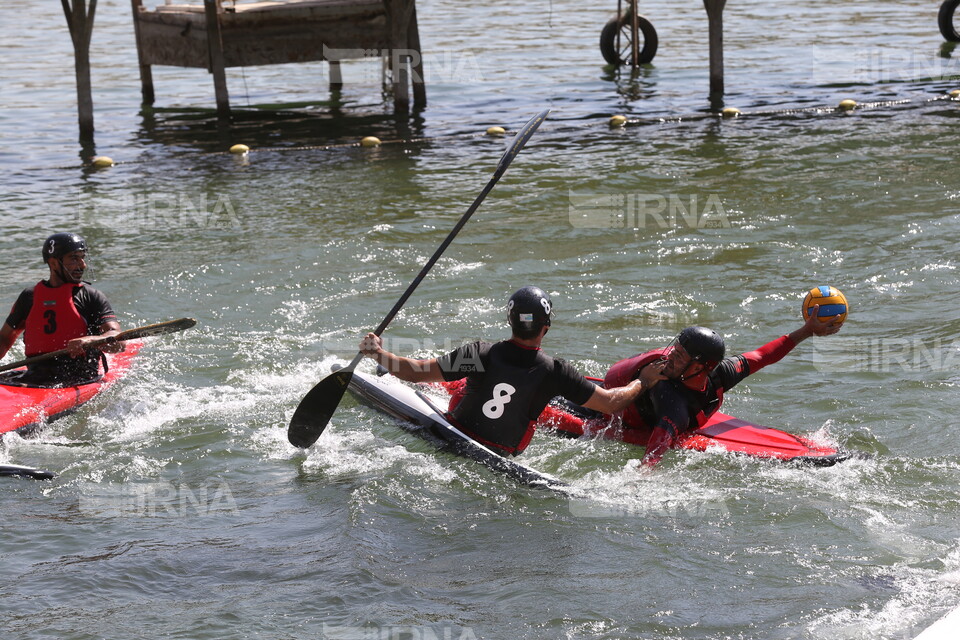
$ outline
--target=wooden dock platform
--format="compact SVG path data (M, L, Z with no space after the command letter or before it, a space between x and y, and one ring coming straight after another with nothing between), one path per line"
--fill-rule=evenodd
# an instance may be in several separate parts
M230 0L204 0L203 4L162 4L149 11L140 0L131 0L140 68L144 104L153 104L155 96L151 69L153 65L205 68L213 74L218 114L227 117L230 111L225 68L321 61L330 63L330 83L333 90L339 89L342 83L339 66L341 60L374 57L382 57L390 73L396 111L403 113L409 112L411 87L415 109L427 104L416 15L415 0L288 0L242 3L235 3Z

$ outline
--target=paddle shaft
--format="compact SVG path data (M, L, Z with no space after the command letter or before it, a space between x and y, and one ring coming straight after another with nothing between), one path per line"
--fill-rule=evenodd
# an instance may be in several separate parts
M379 337L392 321L430 271L498 182L512 161L547 116L550 110L544 110L528 122L518 133L499 161L493 176L424 266L396 303L373 332ZM345 370L353 371L363 357L362 351L358 353Z
M319 438L340 402L352 377L355 368L363 358L363 353L359 351L349 365L328 376L315 385L301 401L293 415L288 430L288 439L293 445L303 448L309 447ZM514 138L500 159L494 175L396 303L374 331L377 336L381 335L457 235L499 180L513 160L547 116L550 110L544 110L529 120Z
M119 342L182 331L195 325L196 321L190 318L181 319L168 321L124 331L114 336L110 336L93 342L87 346L87 349L95 349ZM61 349L20 360L0 367L1 372L44 361L69 354L69 349Z

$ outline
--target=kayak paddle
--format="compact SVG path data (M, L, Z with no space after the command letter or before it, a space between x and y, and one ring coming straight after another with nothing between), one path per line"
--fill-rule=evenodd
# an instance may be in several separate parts
M178 332L192 327L196 324L196 320L191 318L182 318L182 319L167 321L124 331L114 336L104 338L91 342L86 349L94 349L119 342L132 340ZM0 372L47 360L52 358L69 354L68 349L63 349L31 357L5 365L0 366Z
M56 476L54 473L44 470L18 465L8 465L0 465L0 477L9 477L7 476L29 478L41 480L52 479Z
M326 377L313 387L301 401L292 417L288 430L288 440L293 445L302 448L309 448L319 438L339 404L353 376L353 371L364 355L359 352L350 364ZM513 160L547 116L549 108L532 117L516 135L500 159L494 175L394 306L374 332L379 337L469 219L499 180Z

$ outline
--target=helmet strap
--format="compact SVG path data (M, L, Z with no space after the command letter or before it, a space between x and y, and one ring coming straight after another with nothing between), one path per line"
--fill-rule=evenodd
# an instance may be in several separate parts
M58 258L54 258L59 266L56 274L62 282L64 284L79 284L78 282L74 282L72 278L68 275L65 267L63 263L63 256Z
M686 386L692 389L703 391L706 389L708 375L708 371L705 369L691 377L687 377L685 374L680 377L680 381Z
M678 337L675 337L666 347L661 357L662 360L666 360L669 355L679 344ZM699 362L695 359L691 358L691 360L679 376L675 379L681 382L685 382L688 378L687 373L691 366Z
M688 378L687 373L694 364L699 364L696 360L691 359L691 361L685 368L681 373L678 379L683 382L686 382Z
M689 388L696 390L703 391L706 389L708 378L711 371L709 368L705 367L699 372L697 374L690 376L686 375L689 368L695 364L704 364L696 360L694 360L689 364L680 377L679 381Z

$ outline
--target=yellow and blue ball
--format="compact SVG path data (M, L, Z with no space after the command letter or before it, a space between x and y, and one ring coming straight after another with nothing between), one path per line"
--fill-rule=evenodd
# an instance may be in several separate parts
M824 323L829 322L835 318L839 318L839 323L843 323L847 317L849 308L847 300L843 293L833 286L818 286L810 290L806 295L802 305L802 313L804 320L810 317L813 306L820 305L817 315L819 320Z

